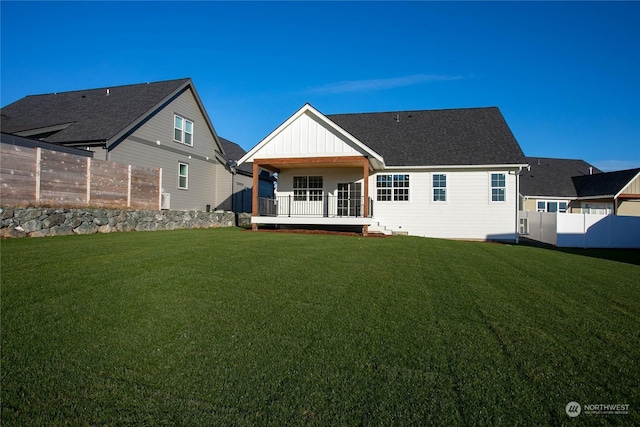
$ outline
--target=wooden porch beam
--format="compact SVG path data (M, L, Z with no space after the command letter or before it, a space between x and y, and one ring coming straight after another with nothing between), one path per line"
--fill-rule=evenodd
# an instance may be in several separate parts
M370 165L368 161L363 163L363 178L364 198L363 216L367 219L369 212L368 213L369 208L369 169ZM366 236L368 235L368 225L363 225L363 235Z
M260 166L257 162L253 162L253 179L252 186L253 184L252 193L252 217L257 217L259 212L258 207L259 183ZM258 224L252 224L252 230L257 232L258 228Z
M294 167L302 165L312 167L346 167L350 166L354 167L358 167L363 164L369 165L368 158L361 156L332 156L330 157L307 157L285 158L259 159L254 159L254 164L258 164L269 169L279 169L279 167Z

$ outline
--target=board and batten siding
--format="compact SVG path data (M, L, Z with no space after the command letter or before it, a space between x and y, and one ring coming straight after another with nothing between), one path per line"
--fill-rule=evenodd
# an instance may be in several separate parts
M212 209L228 209L231 186L230 172L215 158L215 151L219 149L214 137L207 124L203 114L191 90L187 89L175 99L152 117L111 151L108 160L125 163L129 163L145 167L162 168L162 192L170 194L170 209L175 210L205 210L207 205ZM194 123L193 146L174 141L174 113ZM188 182L188 189L178 189L178 179L179 163L188 164L189 171Z
M440 170L431 172L417 171L412 172L402 171L386 171L380 174L406 174L410 175L409 201L376 201L376 174L370 177L370 194L374 201L374 220L392 231L406 232L410 235L439 238L492 240L512 240L516 239L516 214L517 202L515 173L504 170L489 171L485 170L477 170L453 171ZM491 173L504 173L506 179L505 202L491 202ZM446 202L434 202L432 198L432 175L445 173L447 178Z
M316 118L306 112L299 117L273 137L271 141L255 153L253 157L257 159L280 158L286 158L326 156L345 156L364 155L363 152Z

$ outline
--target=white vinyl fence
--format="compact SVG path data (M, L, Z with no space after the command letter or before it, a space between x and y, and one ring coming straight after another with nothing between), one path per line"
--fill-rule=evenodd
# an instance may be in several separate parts
M640 248L640 217L592 214L529 212L520 212L520 234L534 240L561 247L598 248Z

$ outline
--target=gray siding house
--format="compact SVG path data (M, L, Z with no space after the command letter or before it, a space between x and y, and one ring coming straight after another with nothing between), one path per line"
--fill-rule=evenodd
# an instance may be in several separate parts
M29 96L1 108L2 132L60 145L94 151L94 158L145 167L162 169L163 208L178 210L231 210L231 197L232 175L226 164L226 157L224 149L191 79L184 79Z
M233 174L232 185L233 190L232 201L232 210L237 213L252 213L253 166L251 163L245 163L237 166L237 161L247 153L242 147L235 143L222 137L219 137L227 157L227 164ZM276 178L268 172L264 170L260 172L258 182L258 189L259 197L270 199L274 199L274 194Z

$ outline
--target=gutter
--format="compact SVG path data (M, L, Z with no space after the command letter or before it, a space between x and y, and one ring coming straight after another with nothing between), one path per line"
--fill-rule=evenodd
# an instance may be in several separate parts
M527 168L528 164L487 164L483 165L444 165L422 166L387 166L386 164L384 170L435 170L458 169L491 169L495 170L508 169L518 169L518 175L526 166Z

